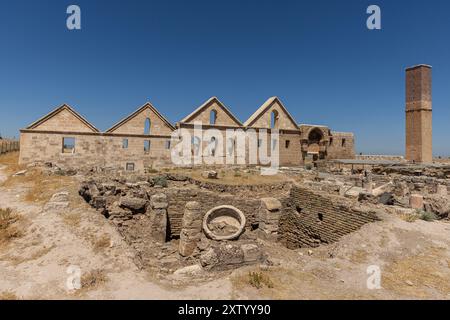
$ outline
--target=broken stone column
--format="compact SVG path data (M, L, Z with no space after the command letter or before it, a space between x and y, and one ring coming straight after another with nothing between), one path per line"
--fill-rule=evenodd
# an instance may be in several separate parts
M185 257L192 255L197 246L197 243L200 241L202 228L202 217L200 203L194 201L190 202L186 202L185 209L182 221L182 227L180 235L179 250L180 255Z
M274 240L276 240L278 233L280 214L281 216L281 205L280 201L274 198L261 198L260 219L260 228L264 233L267 238Z
M448 193L448 190L446 185L437 185L437 193L438 195L443 197L447 197Z
M389 182L377 188L373 189L372 194L376 197L380 196L384 193L389 193L393 192L394 188L394 185L392 181Z
M401 197L405 197L409 192L408 184L404 181L398 181L395 183L395 187L394 192L396 196Z
M424 200L423 196L419 194L412 194L410 197L410 207L413 209L417 209L422 210L424 206L423 200Z
M364 177L363 184L363 188L367 190L370 193L372 193L373 189L373 183L372 174L370 173L369 172L365 178Z
M167 228L167 210L168 204L166 194L161 193L151 196L150 203L150 221L151 225L150 229L151 237L156 241L162 243L166 242L167 234L166 236Z

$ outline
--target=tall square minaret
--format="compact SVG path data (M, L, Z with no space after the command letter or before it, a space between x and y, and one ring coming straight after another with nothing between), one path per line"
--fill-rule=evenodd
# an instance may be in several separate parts
M428 65L418 65L406 69L406 160L421 163L432 163L432 68Z

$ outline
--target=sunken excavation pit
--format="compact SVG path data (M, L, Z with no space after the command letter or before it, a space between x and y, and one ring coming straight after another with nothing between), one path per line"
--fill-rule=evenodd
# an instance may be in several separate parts
M157 270L158 274L167 274L195 266L204 270L224 271L252 264L271 264L270 258L263 248L267 242L276 242L290 249L318 246L335 242L342 236L358 229L365 224L379 220L374 212L355 209L355 203L344 198L321 191L308 189L290 180L275 183L232 186L196 180L190 177L165 173L155 176L149 175L114 178L110 175L93 175L81 185L79 193L85 200L113 223L126 242L135 252L135 263L142 269Z

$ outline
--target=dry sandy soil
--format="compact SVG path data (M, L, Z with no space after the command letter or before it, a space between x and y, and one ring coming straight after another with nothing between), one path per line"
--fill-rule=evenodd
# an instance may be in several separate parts
M26 176L11 177L12 172L19 169L8 159L0 157L0 209L11 208L20 218L12 225L20 232L13 237L0 241L0 299L450 299L450 224L445 222L405 222L398 217L387 213L381 213L382 221L367 225L359 231L345 237L337 243L315 249L289 250L273 243L263 243L274 267L246 267L227 273L211 274L183 285L177 277L160 281L156 275L138 269L133 262L134 252L124 243L114 227L105 219L86 204L77 194L77 177L32 177L36 172L30 169ZM59 210L46 210L45 204L52 194L61 191L69 191L70 207ZM69 266L78 266L82 274L82 288L76 291L67 289L68 270ZM378 265L381 271L381 288L372 290L367 288L367 268L372 265Z

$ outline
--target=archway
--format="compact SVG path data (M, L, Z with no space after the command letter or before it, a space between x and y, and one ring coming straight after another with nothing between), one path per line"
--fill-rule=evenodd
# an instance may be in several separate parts
M277 110L273 110L271 113L270 124L270 128L273 129L278 128L278 126L279 114Z

